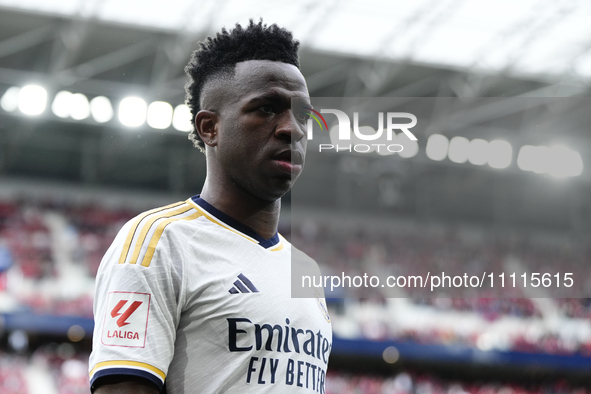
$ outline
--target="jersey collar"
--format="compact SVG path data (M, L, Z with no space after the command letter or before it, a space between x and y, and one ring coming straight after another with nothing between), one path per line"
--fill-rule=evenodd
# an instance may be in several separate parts
M200 195L196 195L190 198L195 203L210 214L230 227L239 232L240 232L257 241L259 245L267 249L273 247L279 243L280 239L277 232L273 237L266 239L261 236L251 228L232 218L216 208L200 197Z

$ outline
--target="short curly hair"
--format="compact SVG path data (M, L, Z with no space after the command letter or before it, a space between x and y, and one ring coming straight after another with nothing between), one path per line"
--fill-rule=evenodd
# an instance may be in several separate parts
M197 148L204 152L205 145L195 128L194 120L196 115L200 110L201 93L206 82L217 76L234 70L236 63L251 60L264 60L277 61L294 65L299 68L298 52L299 48L299 42L294 40L291 32L274 24L266 26L261 19L257 24L251 18L249 24L245 29L239 23L230 32L224 28L214 37L207 37L193 53L185 71L189 78L188 82L185 87L186 95L185 101L191 112L193 128L189 134L189 138Z

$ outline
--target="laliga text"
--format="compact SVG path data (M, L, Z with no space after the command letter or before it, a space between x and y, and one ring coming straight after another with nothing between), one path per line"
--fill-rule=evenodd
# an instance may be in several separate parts
M368 274L349 276L344 273L340 276L334 275L302 276L302 288L310 288L315 287L329 288L333 291L338 288L382 287L421 288L427 288L431 291L443 288L470 288L521 287L525 288L530 287L534 288L543 287L548 288L552 287L557 288L564 287L569 288L574 285L573 273L514 273L509 274L505 273L498 274L485 272L480 276L464 274L460 275L448 275L443 272L437 275L433 275L429 272L425 275L411 275L389 276L383 281L377 276Z

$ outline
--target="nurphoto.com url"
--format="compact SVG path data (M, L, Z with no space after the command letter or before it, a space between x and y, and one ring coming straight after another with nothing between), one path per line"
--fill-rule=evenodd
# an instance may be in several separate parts
M428 288L432 291L442 288L482 288L483 286L491 288L498 287L542 287L549 288L572 287L574 283L573 273L525 273L519 274L514 272L510 274L503 273L499 274L483 272L482 276L464 274L455 276L447 275L443 272L438 275L432 275L429 271L425 276L417 275L388 276L383 282L378 276L368 274L349 276L344 273L340 276L334 275L302 276L302 288L323 288L333 290L340 288L358 288L362 287L369 288L385 287L418 288Z

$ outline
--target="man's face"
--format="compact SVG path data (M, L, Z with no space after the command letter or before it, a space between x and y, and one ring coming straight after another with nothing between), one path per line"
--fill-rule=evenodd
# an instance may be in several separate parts
M233 79L225 83L224 102L220 104L218 139L215 151L219 166L219 174L256 197L268 201L275 201L288 191L303 169L307 142L305 130L305 120L291 111L291 99L295 97L302 98L308 103L308 93L305 81L297 67L281 62L253 60L237 63Z

